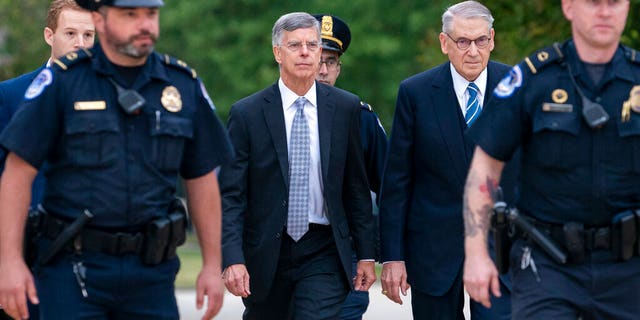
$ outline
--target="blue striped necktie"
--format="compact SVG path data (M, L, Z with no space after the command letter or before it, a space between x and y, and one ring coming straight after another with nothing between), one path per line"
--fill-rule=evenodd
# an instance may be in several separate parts
M294 117L290 136L289 155L289 201L287 225L287 232L296 243L308 230L309 200L309 179L310 157L310 133L308 123L304 113L304 107L308 100L303 97L299 97L294 103L296 110Z
M479 88L472 82L470 82L466 90L469 92L469 98L467 102L466 108L465 119L468 127L470 127L476 119L477 119L481 112L480 103L479 105L478 96Z

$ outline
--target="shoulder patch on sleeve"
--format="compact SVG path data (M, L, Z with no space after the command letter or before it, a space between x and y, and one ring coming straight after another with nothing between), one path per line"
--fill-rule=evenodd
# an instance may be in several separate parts
M506 98L511 96L522 84L523 77L522 72L520 65L515 65L507 74L498 84L495 88L493 92L494 95L501 98Z
M525 58L524 61L529 68L532 74L536 74L540 70L546 66L552 63L563 59L564 56L558 43L554 43L553 46L548 47L537 51L528 57Z
M640 54L636 50L626 46L622 46L623 49L625 54L625 57L630 61L637 64L640 64Z
M368 103L361 101L360 100L361 108L366 110L370 112L373 112L373 108Z
M86 59L90 59L92 56L92 52L84 48L77 51L71 52L61 57L52 60L51 66L60 70L65 71L75 64Z
M165 53L162 57L162 61L167 65L172 66L189 74L193 79L197 79L197 72L186 64L184 61L180 60L166 54Z
M53 79L53 74L50 68L45 68L36 76L29 86L25 92L24 99L29 100L38 97L42 93L46 87L52 83Z

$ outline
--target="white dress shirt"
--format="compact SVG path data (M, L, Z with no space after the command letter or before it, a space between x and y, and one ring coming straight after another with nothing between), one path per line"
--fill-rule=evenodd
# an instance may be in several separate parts
M320 150L318 120L316 89L315 80L313 85L304 96L308 101L303 110L309 126L310 138L309 199L309 222L319 224L329 225L329 222L324 205L321 158L320 157ZM284 85L283 79L279 79L278 83L281 96L285 123L287 142L289 147L291 131L293 120L296 110L293 104L300 97Z
M466 116L466 108L467 102L469 98L469 94L467 88L470 82L463 77L457 72L452 64L450 64L451 73L453 81L454 90L459 103L459 107L460 107L462 111L463 117ZM482 109L485 95L486 91L487 79L487 69L485 68L473 82L474 82L479 89L477 98L478 98L479 105Z

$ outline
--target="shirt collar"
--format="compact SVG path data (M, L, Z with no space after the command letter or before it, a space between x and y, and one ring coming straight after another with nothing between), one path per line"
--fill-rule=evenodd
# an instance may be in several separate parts
M279 78L278 84L282 99L283 110L286 110L292 107L294 102L300 97L286 86L281 78ZM317 107L317 100L316 83L315 80L310 88L303 96L310 102L312 106Z
M152 52L148 57L141 71L142 75L151 78L161 79L167 82L171 82L166 70L157 53ZM112 62L108 60L102 49L100 41L90 49L95 58L92 61L93 69L97 72L108 76L112 76L116 73ZM135 83L146 83L149 79L138 79Z
M450 63L450 68L453 81L454 89L459 99L462 99L467 89L469 81L467 80L458 73L452 63ZM473 82L474 82L479 89L478 93L480 97L484 97L485 92L487 83L487 68L485 68ZM479 100L482 101L482 99Z

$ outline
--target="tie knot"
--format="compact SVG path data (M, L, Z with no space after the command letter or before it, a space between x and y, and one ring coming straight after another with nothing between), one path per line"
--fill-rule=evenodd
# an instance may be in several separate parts
M470 82L467 89L469 93L469 94L474 96L478 94L479 89L475 83L471 82Z
M308 100L304 97L299 97L294 103L295 108L298 109L303 109L305 105Z

